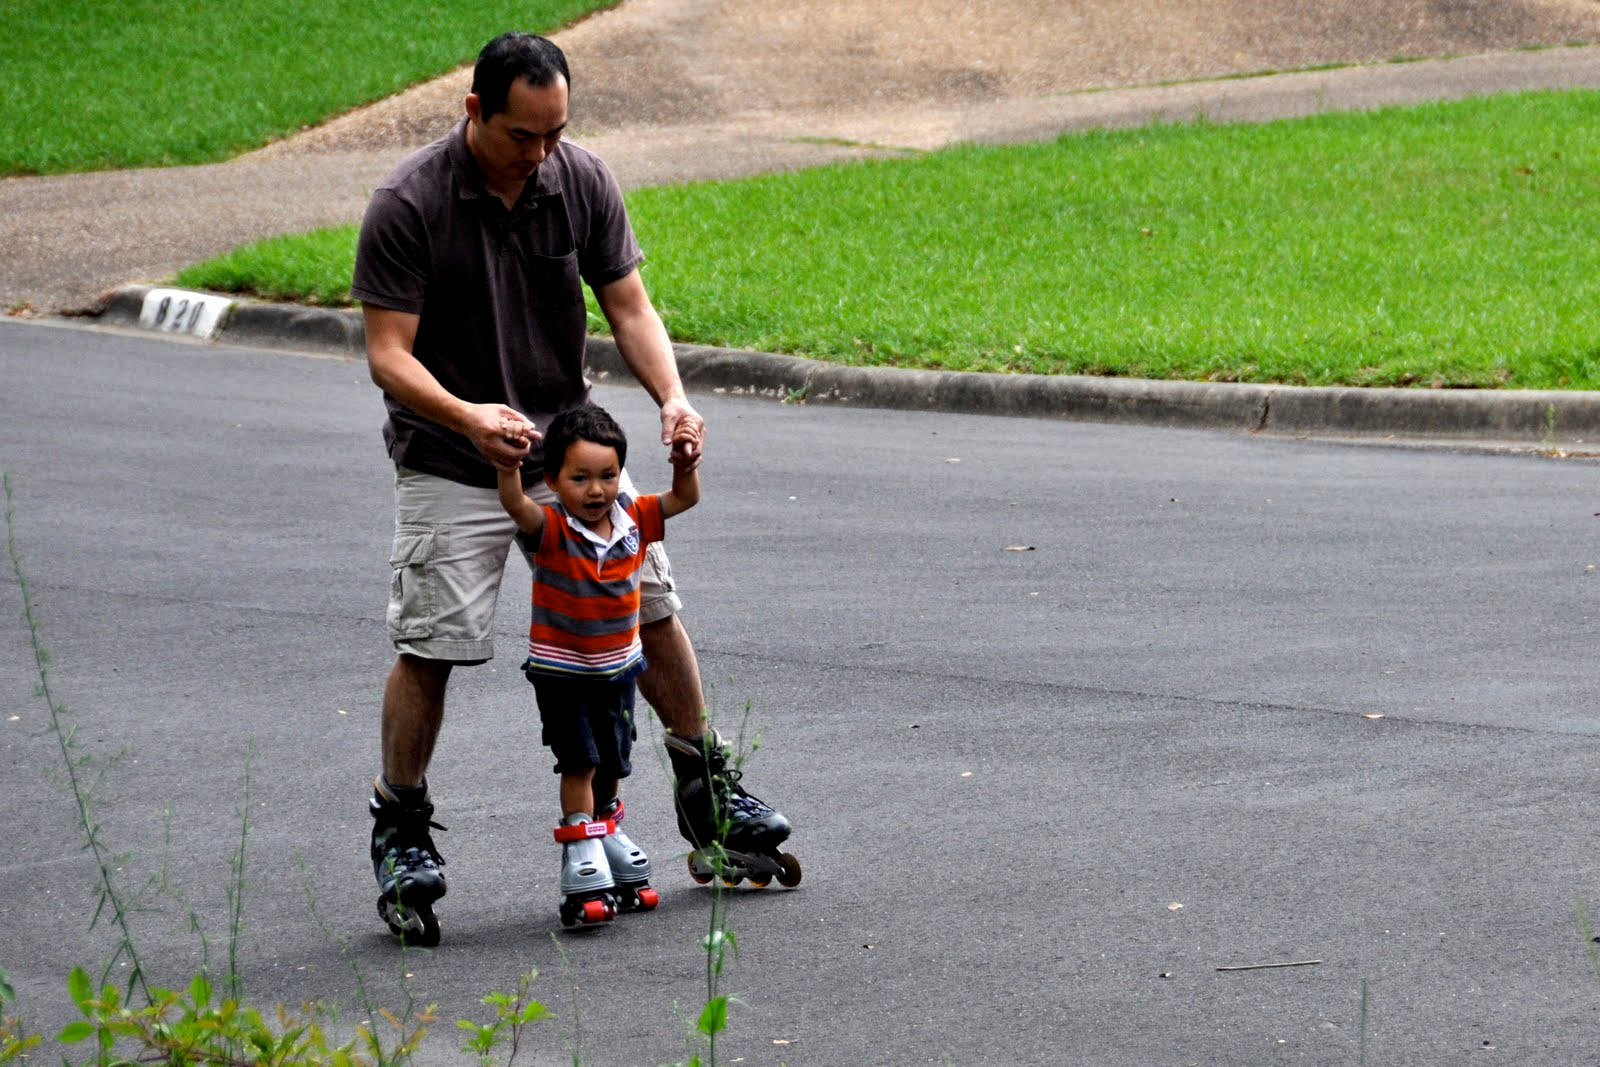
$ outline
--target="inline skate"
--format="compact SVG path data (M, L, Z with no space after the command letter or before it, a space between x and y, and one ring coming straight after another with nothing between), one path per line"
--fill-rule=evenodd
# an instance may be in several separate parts
M730 765L730 750L715 729L709 729L699 740L667 734L666 743L676 782L676 804L680 833L695 847L688 859L689 873L701 885L718 876L730 888L747 879L754 888L765 888L774 877L787 889L799 885L803 873L796 857L777 848L792 833L788 819L740 786L741 769Z
M429 829L446 829L431 820L434 810L425 785L412 788L393 788L380 778L374 782L374 794L368 805L374 821L371 840L371 856L380 892L376 908L392 932L409 944L430 947L439 944L440 926L432 905L446 893L446 882L442 867L445 861L433 843Z
M573 813L554 830L554 839L563 846L559 887L561 895L559 910L560 919L564 927L601 925L610 923L617 914L615 883L602 841L610 833L610 824L604 821L592 821L585 813Z
M626 812L620 798L613 798L608 804L598 805L597 815L608 825L607 835L600 839L617 889L617 903L622 912L654 910L659 904L659 893L649 885L652 870L649 858L619 827Z

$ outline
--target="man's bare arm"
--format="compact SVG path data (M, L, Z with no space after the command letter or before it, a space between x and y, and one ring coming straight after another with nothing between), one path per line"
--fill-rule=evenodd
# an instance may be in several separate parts
M445 390L434 375L412 354L420 316L365 303L363 311L370 376L378 386L412 411L467 437L486 459L497 467L519 464L531 447L533 432L531 424L519 413L503 404L469 404Z
M596 291L596 298L611 328L620 353L632 373L661 409L662 431L661 443L697 463L703 436L704 421L686 399L671 343L663 324L650 299L638 271L634 271ZM681 424L692 426L697 430L691 442L676 434Z

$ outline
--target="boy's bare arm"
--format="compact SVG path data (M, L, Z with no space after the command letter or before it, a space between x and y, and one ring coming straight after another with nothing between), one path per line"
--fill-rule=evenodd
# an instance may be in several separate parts
M542 533L545 518L543 509L526 494L522 487L520 472L515 469L498 469L498 495L503 507L523 532L536 536Z
M685 456L683 461L674 460L674 474L671 490L661 495L661 503L663 518L669 518L687 510L700 501L700 481L697 466L698 456Z

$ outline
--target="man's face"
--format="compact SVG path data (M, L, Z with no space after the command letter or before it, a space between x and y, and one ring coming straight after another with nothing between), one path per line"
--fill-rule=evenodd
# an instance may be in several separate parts
M467 95L465 105L469 116L468 145L490 187L497 190L520 186L532 176L541 162L555 149L567 124L568 88L564 79L558 77L550 86L536 87L522 78L514 81L508 93L506 108L486 120L482 118L479 98L474 94Z

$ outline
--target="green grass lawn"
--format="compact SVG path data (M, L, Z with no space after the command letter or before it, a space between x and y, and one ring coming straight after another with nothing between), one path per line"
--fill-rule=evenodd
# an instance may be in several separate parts
M1017 147L962 147L907 160L875 161L750 180L638 190L627 200L649 260L644 274L675 340L801 354L848 364L1287 383L1592 389L1600 386L1600 92L1537 93L1254 125L1180 125L1069 136L1052 143ZM183 273L182 285L347 303L355 230L347 228L255 246Z
M489 38L509 27L537 32L554 28L615 0L458 0L450 3L403 0L383 5L353 0L175 0L0 0L0 174L57 172L216 161L447 71L472 58Z

